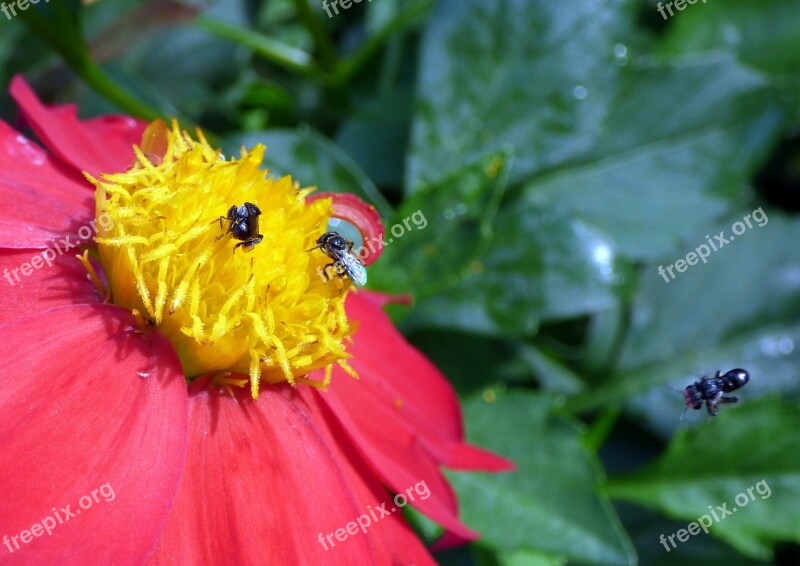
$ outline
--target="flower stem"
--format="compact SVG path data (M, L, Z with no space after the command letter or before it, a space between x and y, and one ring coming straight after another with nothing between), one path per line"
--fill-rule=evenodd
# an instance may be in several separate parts
M335 68L337 61L337 55L333 44L318 16L314 13L307 0L294 0L295 7L299 16L304 22L314 40L322 67L327 70Z
M389 21L373 35L365 41L349 59L339 64L332 79L335 84L342 84L346 83L361 70L364 66L392 35L414 23L434 4L435 0L414 0L404 5L397 15Z
M164 114L133 95L112 81L100 67L90 60L85 60L82 64L73 67L80 77L97 92L113 103L124 112L148 120L154 120L158 118L164 118Z
M27 10L21 14L21 18L28 28L59 53L68 66L95 90L115 104L124 112L150 120L164 116L162 113L137 98L115 83L90 57L80 30L79 16L64 3L59 2L52 5L49 11Z
M195 24L203 30L216 36L239 44L247 47L262 58L285 68L307 76L312 76L318 74L308 53L300 49L290 46L249 29L214 19L200 14L195 20Z

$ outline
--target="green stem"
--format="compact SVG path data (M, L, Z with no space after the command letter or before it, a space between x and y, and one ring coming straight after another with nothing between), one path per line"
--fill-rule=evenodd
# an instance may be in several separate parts
M591 452L596 454L605 443L613 431L622 410L617 406L612 406L603 411L592 423L583 436L582 441L584 446Z
M288 69L307 76L312 76L318 73L312 62L310 55L304 51L275 40L250 29L238 26L200 15L195 20L195 24L200 28L216 36L247 47L260 57Z
M307 0L294 0L295 7L299 16L304 22L314 40L322 67L326 70L330 70L336 67L337 61L337 55L333 44L328 34L319 17L313 11Z
M115 83L104 73L100 67L86 59L82 64L74 67L79 76L96 91L113 103L124 112L148 120L152 120L165 117L162 113L134 96Z
M333 79L334 84L347 83L354 75L358 73L391 36L417 21L420 16L426 13L429 8L434 4L435 0L417 0L405 4L398 14L388 22L364 43L359 48L349 59L340 63L335 72Z
M151 120L162 117L162 113L137 98L112 81L95 62L91 60L80 32L77 16L71 13L66 4L54 3L48 19L40 10L26 10L21 17L28 28L61 55L68 66L95 90L119 107L123 112Z

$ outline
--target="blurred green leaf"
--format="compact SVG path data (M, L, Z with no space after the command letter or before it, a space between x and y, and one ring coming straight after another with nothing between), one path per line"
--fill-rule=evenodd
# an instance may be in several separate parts
M507 553L501 556L500 564L504 566L564 566L567 562L566 558L562 556L557 557L550 554L530 550L523 549Z
M391 208L372 182L350 157L332 141L308 127L302 127L296 130L277 129L232 135L223 139L221 143L226 154L238 154L242 146L249 148L261 143L267 146L265 164L277 178L289 174L303 186L316 186L320 192L339 192L354 193L377 207L382 216L388 217L392 216Z
M316 73L310 54L291 45L283 43L249 28L222 21L218 18L202 15L195 20L195 25L199 28L218 37L237 43L250 49L257 55L271 62L303 75L312 75Z
M737 566L751 566L767 564L762 561L743 556L725 543L716 538L708 536L693 536L686 542L681 544L667 552L659 540L662 534L666 536L686 527L687 521L668 519L655 511L632 504L615 501L615 506L636 547L640 563L644 566L705 566L714 565Z
M12 20L8 23L4 29L4 33L0 37L0 84L6 85L10 80L13 73L10 63L10 60L23 33L23 28ZM4 89L0 96L0 100L4 100L7 96Z
M567 367L563 363L557 356L538 347L522 344L518 350L518 354L532 370L543 390L555 393L574 394L585 389L586 386L582 379Z
M800 430L800 406L782 402L776 397L766 397L722 413L711 422L693 429L679 432L664 455L655 462L634 474L612 479L604 491L611 496L662 511L671 517L694 521L704 515L711 519L709 507L723 516L717 509L725 503L731 514L711 523L710 534L721 538L746 555L766 560L772 555L772 546L779 541L800 542L800 532L797 528L796 502L800 489L800 437L785 432Z
M390 92L373 100L368 101L345 118L335 138L337 143L362 166L368 175L379 185L401 187L403 180L403 159L408 139L408 126L411 110L411 102L412 94L409 88Z
M685 10L675 21L662 47L663 53L680 54L722 50L734 52L745 63L773 73L797 76L800 71L800 58L796 57L800 49L800 11L795 0L772 0L765 2L754 0L727 0L723 2L707 2L695 9ZM770 33L763 33L766 28Z
M600 476L597 460L582 447L579 427L551 415L552 404L540 395L516 393L498 396L492 404L475 397L464 404L469 440L514 460L519 468L517 472L489 476L463 473L449 475L459 494L464 521L483 534L482 543L506 552L532 551L567 557L572 561L590 564L636 564L635 554L608 500L597 495L595 487Z
M86 45L83 36L81 12L81 3L77 0L62 0L64 1L36 5L28 4L25 10L20 9L18 15L31 31L58 53L74 68L83 68L88 62L88 55Z
M147 119L162 118L166 116L145 100L122 87L103 70L90 54L83 34L82 15L82 4L77 0L64 0L58 2L39 4L19 12L19 17L31 31L63 58L67 65L98 93L114 104L120 110L135 116Z
M518 362L515 354L519 347L516 342L505 340L494 340L481 336L460 332L451 332L435 329L413 333L408 338L414 345L423 351L447 377L461 395L467 395L501 382L505 383L530 381L531 369Z

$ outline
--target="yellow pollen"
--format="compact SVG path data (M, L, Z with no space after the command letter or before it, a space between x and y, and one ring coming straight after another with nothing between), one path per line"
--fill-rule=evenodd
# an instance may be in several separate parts
M142 148L134 148L138 159L127 172L87 178L95 185L99 256L109 283L112 302L126 307L154 325L172 341L189 380L211 373L220 376L237 374L249 376L252 397L257 398L260 379L270 383L295 382L328 385L332 365L338 363L349 373L347 346L352 331L344 311L344 301L351 284L348 279L326 281L318 274L330 260L318 250L309 251L326 228L333 209L330 199L319 199L307 204L305 198L312 189L299 189L288 176L275 180L260 169L266 147L259 145L247 152L243 147L240 158L227 160L207 143L200 131L196 142L173 122L171 132L158 120L145 131ZM259 207L259 232L264 238L258 244L234 248L240 241L231 235L228 209L249 202ZM222 384L242 386L247 382L235 377L215 379ZM323 367L325 381L309 380L304 376Z

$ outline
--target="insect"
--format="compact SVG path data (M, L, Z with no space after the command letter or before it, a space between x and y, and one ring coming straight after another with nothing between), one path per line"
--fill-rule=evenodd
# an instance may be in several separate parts
M689 385L682 391L687 408L697 410L702 408L704 401L710 416L717 416L719 404L730 404L738 402L739 396L726 396L722 394L732 392L746 385L750 379L749 374L746 370L737 368L731 370L724 374L719 370L714 377L703 376L700 380Z
M234 254L237 247L242 247L244 252L248 252L252 250L254 246L262 241L263 237L259 232L259 215L262 213L256 205L246 201L242 206L233 205L228 211L227 216L219 216L220 229L222 226L222 220L225 219L229 221L229 226L226 232L219 236L217 240L229 233L235 238L241 241L233 247Z
M340 235L336 232L331 231L324 234L318 238L317 245L308 251L321 248L333 262L325 266L321 271L328 277L327 270L332 267L341 278L345 274L357 285L362 286L366 284L367 280L367 275L366 270L361 261L353 252L353 243Z

